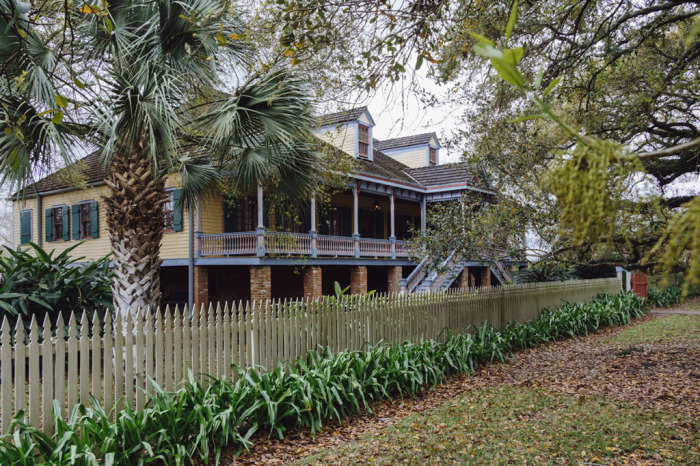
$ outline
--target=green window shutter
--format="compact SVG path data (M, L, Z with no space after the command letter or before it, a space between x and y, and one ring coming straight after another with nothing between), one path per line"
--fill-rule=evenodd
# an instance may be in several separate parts
M30 210L20 212L20 244L27 244L31 242L32 238L32 211Z
M178 205L181 194L181 189L175 189L173 192L173 206L174 210L173 215L173 231L178 232L183 230L183 213L181 205L178 209Z
M80 228L80 205L76 204L71 206L72 214L72 239L77 240L81 239Z
M64 214L63 223L63 240L67 242L70 238L70 217L69 210L68 206L63 205L65 206L61 207L63 208L63 216Z
M91 204L91 220L92 238L95 239L99 237L99 214L98 205L97 201L93 200Z
M54 241L53 234L53 210L49 208L50 209L45 209L45 238L46 242L50 242Z

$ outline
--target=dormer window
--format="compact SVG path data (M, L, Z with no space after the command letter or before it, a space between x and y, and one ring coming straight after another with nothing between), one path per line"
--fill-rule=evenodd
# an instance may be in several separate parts
M429 150L429 166L436 166L437 164L437 149L435 148L430 147Z
M361 124L358 125L359 131L359 157L367 159L369 158L369 144L370 140L369 131L369 127Z

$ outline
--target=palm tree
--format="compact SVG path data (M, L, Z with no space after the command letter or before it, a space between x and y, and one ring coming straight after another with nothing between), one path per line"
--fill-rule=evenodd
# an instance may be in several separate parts
M109 174L105 180L110 192L105 200L115 277L113 288L115 307L123 313L157 306L160 298L159 252L162 235L165 174L181 172L184 189L180 201L190 209L195 200L207 195L223 175L234 174L241 191L250 191L260 183L269 183L297 197L311 189L314 156L305 142L313 124L303 83L281 66L252 72L245 58L253 54L242 38L245 28L231 12L230 3L220 0L111 0L100 5L83 5L70 12L72 38L62 81L50 82L58 109L47 108L41 121L54 120L49 126L56 129L39 148L45 153L53 149L66 153L64 139L70 135L97 146ZM54 107L50 94L39 99L24 87L18 98L41 108ZM58 91L66 87L66 73L74 76L73 99L64 99ZM4 165L0 169L7 177L22 179ZM68 119L58 122L59 111L62 119L70 106L76 107ZM55 37L43 37L43 44L56 43ZM24 169L31 173L33 161L30 156ZM231 77L244 76L240 81Z

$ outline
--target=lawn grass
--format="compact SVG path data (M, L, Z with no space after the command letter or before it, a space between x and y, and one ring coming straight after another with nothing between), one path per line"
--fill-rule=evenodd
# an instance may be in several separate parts
M435 409L405 418L398 424L339 447L328 449L302 460L302 464L397 464L453 464L554 463L558 464L647 462L670 464L700 464L697 434L700 421L658 411L642 410L634 406L613 402L604 398L581 398L558 394L535 388L500 386L493 388L472 391L454 398Z
M666 343L685 342L693 340L700 339L700 315L683 315L677 314L664 316L627 329L615 336L607 340L606 343L628 346L646 343Z

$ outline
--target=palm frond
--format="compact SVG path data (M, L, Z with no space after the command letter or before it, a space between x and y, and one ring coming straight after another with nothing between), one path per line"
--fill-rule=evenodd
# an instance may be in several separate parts
M215 189L222 176L221 171L211 164L210 161L202 157L184 156L179 159L178 171L182 174L182 192L175 209L185 207L189 209L197 200L205 200Z

